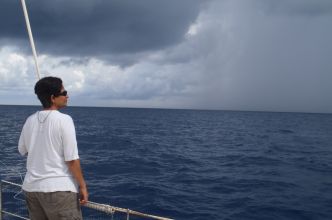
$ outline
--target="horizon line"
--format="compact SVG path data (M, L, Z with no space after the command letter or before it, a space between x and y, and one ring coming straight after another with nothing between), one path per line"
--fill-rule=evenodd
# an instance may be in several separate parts
M283 111L263 110L253 110L225 109L213 109L187 108L173 108L153 107L133 107L113 106L85 106L75 105L71 105L69 106L64 107L67 108L109 108L130 109L145 109L166 110L178 110L199 111L213 111L242 112L259 112L264 113L262 112L269 113L289 113L308 114L332 114L332 112L311 112L291 111ZM0 104L0 106L16 106L37 107L43 107L40 105L36 105L30 104L32 105L20 104Z

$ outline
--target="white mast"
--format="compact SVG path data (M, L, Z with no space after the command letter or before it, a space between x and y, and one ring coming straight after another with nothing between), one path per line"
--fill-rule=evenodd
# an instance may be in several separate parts
M40 79L40 72L37 57L37 55L34 42L32 33L29 20L28 14L25 2L25 0L21 0L22 5L25 18L27 28L29 36L31 46L34 58L35 63L36 73L37 79Z

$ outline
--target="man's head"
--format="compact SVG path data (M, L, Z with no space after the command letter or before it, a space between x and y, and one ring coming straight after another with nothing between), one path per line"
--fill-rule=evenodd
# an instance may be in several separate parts
M42 104L44 108L49 108L54 107L57 109L59 109L66 106L67 104L67 100L68 98L67 93L64 89L61 79L56 77L44 77L37 82L34 89L35 93Z

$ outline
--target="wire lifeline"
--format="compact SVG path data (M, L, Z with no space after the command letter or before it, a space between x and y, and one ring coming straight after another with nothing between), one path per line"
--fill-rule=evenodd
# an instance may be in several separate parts
M21 0L23 10L26 23L28 33L32 50L34 58L36 71L36 75L38 80L40 79L40 72L38 62L37 55L36 51L33 37L31 29L30 23L26 6L25 0Z
M173 219L168 218L152 215L143 213L135 211L128 209L122 208L104 204L88 201L84 206L95 210L103 212L107 214L113 214L117 211L118 212L125 213L130 215L134 215L142 217L154 219L159 220L175 220ZM1 180L2 183L4 183L20 187L22 187L22 185L8 181L4 180Z
M11 168L6 164L0 160L0 164L1 164L10 170L19 174L21 180L21 184L23 184L23 176L19 171L18 169L16 170L12 168ZM17 197L24 191L22 189L16 193L13 197L14 199L22 201L26 201L24 200L23 200ZM1 220L1 217L0 219Z
M21 181L22 185L23 183L23 177L22 172L21 174L17 168L17 170L9 167L8 165L0 160L0 164L2 164L2 165L10 170L19 174Z

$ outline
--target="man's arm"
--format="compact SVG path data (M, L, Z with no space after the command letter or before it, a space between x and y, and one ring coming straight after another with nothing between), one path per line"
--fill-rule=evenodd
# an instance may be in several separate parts
M79 159L76 160L68 161L66 161L66 162L69 169L79 185L80 203L81 204L85 204L88 200L88 192L84 178L82 172Z
M20 139L19 137L18 149L19 153L23 156L27 154L28 152L28 151L24 142L24 126L21 132Z

